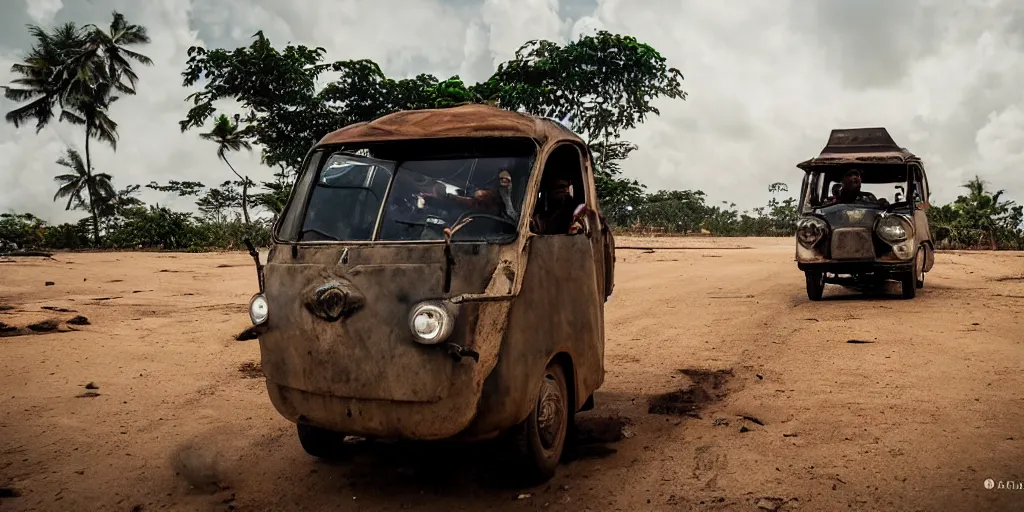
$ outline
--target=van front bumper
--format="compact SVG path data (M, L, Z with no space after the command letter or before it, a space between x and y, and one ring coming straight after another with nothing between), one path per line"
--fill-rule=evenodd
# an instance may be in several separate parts
M866 260L864 261L827 261L810 263L806 262L798 262L798 268L802 271L809 272L856 275L861 274L899 274L913 271L913 260L902 262L885 262L874 260Z

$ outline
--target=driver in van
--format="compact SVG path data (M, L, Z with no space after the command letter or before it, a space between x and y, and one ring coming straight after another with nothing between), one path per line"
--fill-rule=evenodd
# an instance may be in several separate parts
M862 174L859 169L851 168L842 176L841 187L837 193L833 187L833 195L821 205L822 207L831 206L837 204L849 204L860 202L878 203L884 206L888 205L887 200L877 198L872 193L861 190L862 180Z
M509 170L503 169L498 174L499 183L497 189L485 189L477 190L472 197L467 197L446 193L439 190L432 193L424 193L420 196L427 202L444 201L454 203L475 212L499 216L504 215L514 221L518 221L518 214L512 205L511 192L512 179Z

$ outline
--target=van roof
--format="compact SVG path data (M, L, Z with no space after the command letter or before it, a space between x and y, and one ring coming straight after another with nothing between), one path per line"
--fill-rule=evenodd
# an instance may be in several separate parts
M921 163L920 159L906 149L898 146L884 127L869 128L833 129L826 145L818 156L797 164L798 168L808 172L822 166L846 165L857 164L863 165L882 164L905 164L911 162Z
M568 141L585 144L580 137L554 120L507 110L484 104L467 104L448 108L399 111L367 122L354 123L327 134L318 142L317 146L336 144L391 141L436 138L473 138L484 137L533 139L542 145L562 141Z

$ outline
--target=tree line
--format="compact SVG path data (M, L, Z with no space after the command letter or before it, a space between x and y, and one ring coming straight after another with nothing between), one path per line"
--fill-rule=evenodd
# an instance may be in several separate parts
M713 203L700 190L665 190L649 193L644 185L623 175L621 165L638 146L622 138L623 132L660 113L653 100L686 100L681 74L658 51L632 37L601 31L561 45L548 41L527 41L485 81L467 86L457 75L443 80L427 73L403 79L388 78L372 60L327 61L325 49L290 44L278 50L262 32L256 32L250 45L231 50L191 47L182 74L182 86L192 90L180 126L182 133L196 130L228 168L220 184L172 181L116 187L112 172L97 172L91 161L91 139L117 150L117 124L108 111L114 102L137 93L139 79L132 65L153 65L138 49L151 41L145 27L129 23L122 14L114 12L108 28L68 23L50 28L29 25L34 42L22 61L11 67L16 77L4 90L6 98L19 104L5 118L17 127L34 124L37 133L56 121L82 127L84 155L70 146L55 160L56 201L65 201L65 209L88 212L78 223L51 225L31 214L9 213L0 216L0 241L24 247L69 248L158 248L180 250L239 247L246 236L257 243L269 243L271 224L281 212L306 151L325 134L348 124L369 120L401 110L447 107L467 103L486 103L561 120L587 141L595 160L599 199L610 223L620 232L674 235L704 233L719 236L791 236L797 216L796 201L782 182L768 186L772 198L766 206L741 212L730 202ZM969 193L949 204L929 210L935 228L950 247L1022 248L1021 207L988 190L978 178L966 185ZM230 154L259 147L263 164L275 170L273 181L257 183L230 163ZM144 204L137 196L143 187L194 199L198 213L178 212L162 206ZM228 116L213 105L229 99L241 112ZM333 78L323 87L317 87L324 75Z

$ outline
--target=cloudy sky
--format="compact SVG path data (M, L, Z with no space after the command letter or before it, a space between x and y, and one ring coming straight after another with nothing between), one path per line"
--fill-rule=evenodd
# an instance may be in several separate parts
M139 94L117 103L111 113L121 127L117 153L103 146L94 152L94 167L115 177L116 186L172 179L218 183L232 176L216 158L214 144L200 140L195 132L180 134L177 124L187 110L180 75L189 45L232 48L249 44L252 33L261 28L275 44L296 43L326 47L329 59L371 58L391 76L403 77L425 72L444 77L459 74L469 83L484 79L524 41L541 38L563 42L598 28L633 35L659 49L685 76L686 101L659 102L662 114L626 136L641 147L625 165L626 172L652 189L684 188L705 190L712 200L731 200L743 209L766 203L768 184L781 180L797 191L801 174L793 165L817 153L834 127L885 126L899 143L925 158L935 201L955 199L959 184L976 174L1020 202L1024 194L1024 1L1000 0L578 0L4 0L0 9L0 82L10 82L9 64L19 60L30 43L24 25L69 22L107 24L114 9L149 29L153 42L143 50L156 64L140 70ZM68 143L82 148L82 133L69 126L51 126L37 135L32 127L0 126L0 210L30 211L55 222L78 218L53 202L55 159ZM254 153L233 156L234 164L256 178L271 178ZM191 204L147 190L142 199L185 208ZM4 112L15 106L2 99Z

